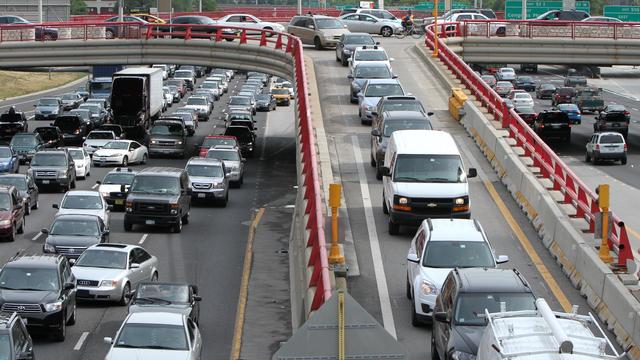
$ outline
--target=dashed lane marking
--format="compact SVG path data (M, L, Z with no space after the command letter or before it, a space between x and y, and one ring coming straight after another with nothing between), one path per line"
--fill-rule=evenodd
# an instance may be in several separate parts
M34 241L38 240L38 238L42 235L44 234L41 232L39 232L30 240Z
M139 242L137 243L141 245L142 244L145 242L148 236L148 234L146 233L144 234L143 234Z
M89 334L89 332L83 332L75 345L73 349L76 351L78 351L81 349Z

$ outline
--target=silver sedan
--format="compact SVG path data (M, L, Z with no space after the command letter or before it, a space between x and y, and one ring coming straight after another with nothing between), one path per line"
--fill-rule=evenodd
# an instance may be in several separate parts
M341 21L348 27L349 31L374 34L379 34L384 37L388 37L401 31L402 27L400 22L391 20L377 18L377 17L367 14L356 13L358 14L346 14L340 17Z

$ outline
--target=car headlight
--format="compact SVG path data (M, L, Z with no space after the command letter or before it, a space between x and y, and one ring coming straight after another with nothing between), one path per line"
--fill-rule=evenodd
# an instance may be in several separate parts
M106 191L100 191L101 196L106 197L108 197L110 194L110 192Z
M101 288L102 286L107 287L115 287L117 286L119 281L117 280L102 280L100 284Z
M176 145L181 145L184 143L182 141L178 141L177 140Z
M59 178L63 178L67 177L67 171L65 170L59 170L58 172L58 176Z
M365 105L365 109L368 111L372 111L376 109L376 106L374 105Z
M29 168L28 170L27 168L27 173L29 176L33 176L33 169Z
M156 144L159 142L156 140L151 140L150 143L152 144Z
M408 203L409 202L408 198L404 197L401 197L398 199L398 203L403 205Z
M7 219L5 220L0 220L0 226L6 226L11 225L11 220Z
M45 243L43 246L43 248L44 252L53 253L55 253L56 250L54 246L48 243Z
M456 206L457 205L464 205L465 203L465 198L461 197L462 198L456 198L454 201Z
M426 280L422 280L421 287L420 285L421 293L424 295L437 295L437 289L434 284L433 284Z
M457 351L453 351L452 355L451 353L451 358L454 360L475 360L476 358L476 356L472 354L464 352Z
M351 55L352 51L349 49L344 49L343 51L345 55Z
M224 183L222 182L218 182L220 183L213 183L213 188L216 189L223 189L224 187Z
M47 312L51 312L58 311L62 309L62 303L63 302L60 301L56 302L44 304L45 309Z

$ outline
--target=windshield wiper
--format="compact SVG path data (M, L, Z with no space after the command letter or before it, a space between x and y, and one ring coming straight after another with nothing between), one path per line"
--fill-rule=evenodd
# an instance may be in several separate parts
M187 350L185 349L177 348L165 346L157 345L148 345L150 346L145 346L144 348L152 349L156 349L173 350Z
M429 182L444 183L454 182L449 179L445 178L429 178L425 179L425 182Z
M155 302L163 302L169 304L173 303L172 302L168 300L160 298L154 297L140 297L138 298L134 298L134 302L135 300L136 302L142 300L142 301Z
M397 177L393 180L398 181L410 181L421 182L424 180L413 177L406 177L402 176L404 177Z

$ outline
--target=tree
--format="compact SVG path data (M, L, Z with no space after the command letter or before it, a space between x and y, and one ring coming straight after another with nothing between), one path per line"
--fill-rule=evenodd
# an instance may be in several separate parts
M86 14L87 10L85 1L83 0L71 0L70 7L70 11L71 15L81 15Z
M202 0L202 5L203 11L212 11L216 10L217 3L216 0Z

